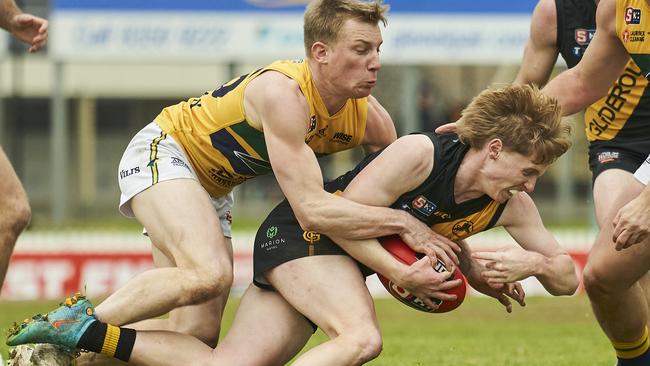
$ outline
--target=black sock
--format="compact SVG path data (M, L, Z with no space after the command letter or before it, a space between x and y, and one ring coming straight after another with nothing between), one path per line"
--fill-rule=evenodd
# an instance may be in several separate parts
M118 359L123 361L128 362L135 343L136 331L132 329L118 327L97 321L94 321L88 328L82 336L77 344L77 348L86 350L97 353L101 353Z

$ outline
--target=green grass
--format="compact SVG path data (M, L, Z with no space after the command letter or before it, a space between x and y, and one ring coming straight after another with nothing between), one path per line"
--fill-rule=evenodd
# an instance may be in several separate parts
M607 340L597 325L585 296L578 296L570 298L529 298L527 308L515 308L513 314L507 314L501 305L494 300L485 298L468 298L460 308L447 314L426 314L411 309L392 299L377 299L376 304L384 341L384 349L379 358L368 365L377 366L427 366L431 365L486 366L563 366L587 365L592 366L612 366L616 361ZM0 302L0 324L5 330L13 321L17 321L37 312L45 312L58 304L51 302ZM228 305L224 321L224 330L229 327L238 301L234 298ZM318 331L306 347L312 347L326 340L324 333ZM0 344L2 355L7 355L7 346Z

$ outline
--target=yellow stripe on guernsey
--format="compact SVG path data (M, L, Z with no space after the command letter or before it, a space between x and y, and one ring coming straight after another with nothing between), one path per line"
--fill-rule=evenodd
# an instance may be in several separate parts
M650 7L645 0L616 0L616 32L629 54L646 78L650 72L650 38L646 31L650 31Z
M488 226L497 212L499 207L499 203L495 201L490 201L482 210L473 213L461 218L457 218L450 221L435 224L431 226L432 230L452 240L457 240L465 238L490 228Z
M222 196L244 181L259 175L269 173L271 169L263 133L253 127L247 122L243 104L244 91L248 83L265 71L273 70L281 73L297 82L308 103L310 111L309 119L305 121L306 134L305 141L316 154L323 155L351 148L361 143L365 130L367 115L367 98L349 100L341 110L330 116L313 82L308 64L302 60L275 62L259 70L232 80L213 91L166 108L154 119L162 130L172 136L183 148L199 178L202 185L214 197Z
M596 102L586 109L584 116L586 137L589 141L604 140L611 140L615 138L620 131L624 129L627 123L632 123L635 112L645 116L649 107L638 104L647 92L648 81L643 73L633 60L630 60L614 86L611 87L607 95Z

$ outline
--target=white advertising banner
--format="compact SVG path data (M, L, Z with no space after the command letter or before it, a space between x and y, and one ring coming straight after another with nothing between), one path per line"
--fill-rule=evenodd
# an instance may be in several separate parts
M51 52L57 59L80 60L97 60L165 62L170 61L217 62L232 61L257 61L261 59L299 58L304 56L301 15L290 13L255 14L247 13L186 13L175 15L168 13L126 13L65 11L53 14ZM521 16L495 16L465 15L456 17L447 15L412 15L398 14L390 19L389 25L383 32L382 61L386 63L409 64L461 63L468 64L486 64L519 63L528 34L529 18Z

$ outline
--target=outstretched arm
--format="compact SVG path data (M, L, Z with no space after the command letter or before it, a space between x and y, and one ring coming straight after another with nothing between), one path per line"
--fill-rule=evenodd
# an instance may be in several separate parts
M578 285L574 264L569 254L559 246L558 242L544 226L538 212L538 211L529 195L523 192L519 192L510 199L497 224L504 227L522 248L515 247L504 249L493 252L476 252L471 256L480 261L484 261L487 270L482 273L490 284L506 283L520 280L533 276L537 278L548 292L554 295L569 295L574 293Z
M525 48L521 66L514 82L521 84L535 84L539 86L544 85L548 80L555 64L559 52L557 42L557 14L555 0L540 0L533 13L531 21L530 34Z
M36 52L44 46L47 40L48 34L48 21L42 18L29 14L24 13L18 8L13 0L0 0L0 27L14 34L17 38L26 43L31 45L29 52Z

